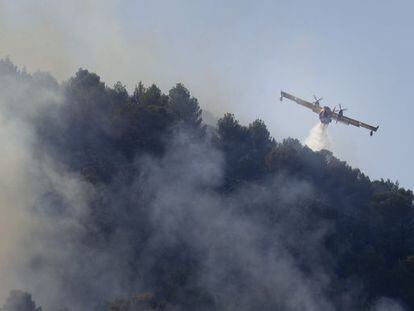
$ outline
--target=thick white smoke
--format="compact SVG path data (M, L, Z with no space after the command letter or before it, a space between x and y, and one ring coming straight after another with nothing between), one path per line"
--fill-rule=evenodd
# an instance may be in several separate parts
M320 122L314 126L310 131L308 136L305 141L305 143L308 147L314 151L319 151L323 149L330 150L331 150L331 141L327 131L328 125L327 125Z

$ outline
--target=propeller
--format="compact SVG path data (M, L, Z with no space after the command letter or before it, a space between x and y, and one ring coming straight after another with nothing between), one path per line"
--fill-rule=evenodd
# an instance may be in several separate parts
M341 104L339 104L339 111L345 111L349 109L346 108L342 108Z
M315 102L314 103L319 105L319 103L323 98L324 97L320 97L319 100L314 94L313 96L315 100Z
M342 108L341 104L337 105L339 106L339 108L338 111L341 112L348 110L347 108ZM336 105L333 110L333 112L336 112L337 107L338 108Z
M341 104L339 104L339 110L338 115L339 113L339 117L340 119L343 115L343 111L349 110L346 108L342 108ZM337 107L334 107L333 113L334 111L335 113L335 111ZM338 120L338 118L336 121L337 124Z

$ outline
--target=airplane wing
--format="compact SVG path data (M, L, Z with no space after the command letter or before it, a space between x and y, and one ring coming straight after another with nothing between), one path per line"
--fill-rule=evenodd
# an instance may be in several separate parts
M309 102L304 100L285 92L281 91L281 95L280 100L281 100L284 98L286 98L296 102L298 104L310 109L314 112L319 114L322 109L318 104Z
M354 119L344 116L339 116L339 114L335 112L333 112L332 115L332 119L333 119L339 122L343 123L347 125L352 125L358 127L362 127L374 132L376 132L379 127L380 126L375 127L373 126Z

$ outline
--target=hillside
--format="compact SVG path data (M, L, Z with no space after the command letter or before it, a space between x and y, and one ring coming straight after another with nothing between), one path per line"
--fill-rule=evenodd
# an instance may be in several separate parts
M230 113L220 118L215 127L204 125L199 104L184 85L178 83L165 95L156 85L146 86L139 82L131 95L120 81L112 87L107 86L97 74L81 69L67 81L59 84L50 74L39 72L30 74L18 69L8 58L0 61L0 127L3 149L0 170L3 188L0 192L2 217L0 265L0 296L5 298L2 310L35 310L36 306L29 294L13 292L6 302L9 291L17 289L30 293L43 310L239 310L414 310L414 248L413 193L388 180L372 180L359 170L338 159L329 151L314 152L293 138L275 142L261 119L244 126Z

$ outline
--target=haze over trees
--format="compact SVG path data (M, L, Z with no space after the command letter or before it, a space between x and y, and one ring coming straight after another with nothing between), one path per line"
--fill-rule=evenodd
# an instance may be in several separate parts
M20 70L8 59L0 60L1 129L6 133L18 133L11 140L30 133L19 145L26 154L22 181L11 181L24 197L27 184L31 192L25 206L29 229L16 228L30 247L19 248L20 261L4 263L0 257L0 268L6 267L17 276L15 284L21 284L45 310L154 310L379 310L384 304L393 308L414 309L414 236L413 193L388 180L372 181L359 170L338 159L329 151L314 152L293 138L275 142L261 119L242 126L231 112L219 119L216 127L205 126L198 101L183 84L177 83L166 95L156 85L146 86L139 82L131 95L120 81L110 88L94 73L81 69L67 81L59 83L47 73L29 74ZM1 310L30 311L39 309L28 293L12 290ZM2 213L13 213L13 203L4 207ZM2 159L1 168L9 163Z

